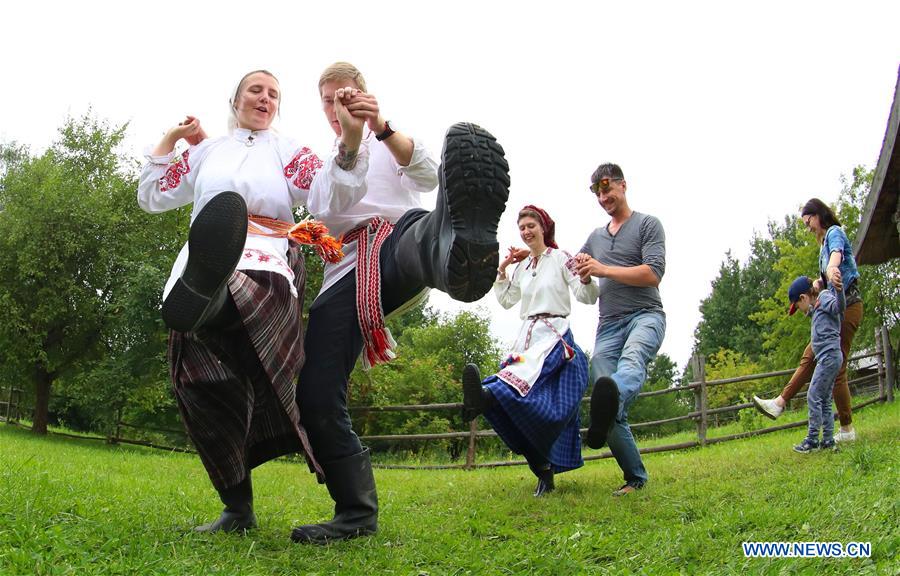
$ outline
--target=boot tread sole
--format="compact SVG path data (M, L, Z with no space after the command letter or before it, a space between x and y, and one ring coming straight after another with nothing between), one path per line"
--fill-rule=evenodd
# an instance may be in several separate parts
M213 299L228 280L238 264L245 245L247 230L247 213L246 204L241 196L234 192L222 192L209 201L195 219L190 228L188 243L189 251L188 260L181 276L174 284L162 307L163 321L173 330L184 332L193 331L203 318Z
M491 289L499 263L499 245L496 238L498 224L509 196L509 167L502 147L490 133L477 125L469 123L457 123L448 130L442 155L442 177L454 239L450 249L448 265L448 293L453 299L469 302L479 299Z

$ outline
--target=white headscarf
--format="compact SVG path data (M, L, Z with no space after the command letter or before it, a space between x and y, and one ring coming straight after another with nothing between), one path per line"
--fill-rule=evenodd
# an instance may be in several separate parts
M239 91L242 83L249 75L261 72L270 76L278 82L277 77L266 69L258 69L247 73L240 78L232 91L232 97L228 100L229 112L227 122L227 130L229 134L233 134L234 130L238 128L238 121L236 109L236 102L239 96ZM280 118L281 104L281 95L279 92L279 100L277 118ZM276 129L269 127L274 131Z

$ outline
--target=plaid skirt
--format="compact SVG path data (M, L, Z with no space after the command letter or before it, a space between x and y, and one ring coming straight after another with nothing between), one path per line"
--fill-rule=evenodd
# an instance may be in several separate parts
M562 343L558 343L545 359L540 376L528 394L523 397L509 385L493 375L483 380L483 385L488 387L498 401L498 405L484 413L485 417L500 437L514 453L521 454L530 453L541 456L550 462L555 472L562 472L583 466L580 430L580 404L588 384L588 365L586 356L575 343L570 329L562 336L575 351L575 356L570 360L566 360Z
M281 455L300 452L305 456L310 469L321 476L321 469L315 460L300 419L296 399L295 378L304 362L302 310L306 274L303 256L293 243L287 258L295 275L294 284L300 298L293 297L287 279L277 273L257 270L235 271L227 284L244 326L232 332L186 333L170 331L168 356L175 395L187 431L215 488L222 490L240 483L252 468Z

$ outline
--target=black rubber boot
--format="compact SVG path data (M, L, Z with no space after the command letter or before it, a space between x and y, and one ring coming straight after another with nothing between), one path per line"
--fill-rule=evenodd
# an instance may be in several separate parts
M492 287L499 262L499 245L496 238L497 226L509 195L509 169L502 147L490 133L475 124L457 122L446 133L439 176L439 189L435 209L415 223L400 239L398 249L404 271L419 282L442 291L459 301L468 302L480 299Z
M162 306L162 317L168 327L178 332L192 332L201 327L207 319L213 317L227 304L228 294L227 282L237 265L243 252L247 231L247 210L245 201L238 193L225 191L210 199L193 221L190 229L188 243L189 255L184 271L172 288Z
M604 376L597 379L592 390L590 409L591 423L586 435L585 442L590 448L598 449L603 447L606 443L608 434L614 422L618 412L619 398L618 386L612 378Z
M209 533L220 532L243 532L256 527L257 523L252 506L252 485L249 473L246 478L239 484L219 492L219 496L225 507L219 518L211 523L199 526L193 529L197 532Z
M295 542L325 545L334 542L374 534L377 530L378 503L375 483L368 447L361 452L349 457L322 465L328 490L335 503L334 518L328 522L300 526L292 530L291 539Z

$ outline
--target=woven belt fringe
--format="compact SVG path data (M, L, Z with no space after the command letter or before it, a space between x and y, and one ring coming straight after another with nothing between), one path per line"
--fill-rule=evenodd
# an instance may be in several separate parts
M249 215L248 232L254 234L272 237L284 237L301 244L313 246L322 259L331 263L337 263L343 258L342 243L330 235L328 229L322 222L312 219L305 219L298 223L288 222L263 216ZM266 231L258 226L263 226L272 232Z
M354 229L344 236L344 244L357 240L356 294L358 318L364 346L362 358L363 367L367 370L378 364L387 362L396 357L396 343L385 323L381 299L380 247L395 228L392 224L380 217L376 217L366 226L362 226ZM370 234L374 235L370 240Z

